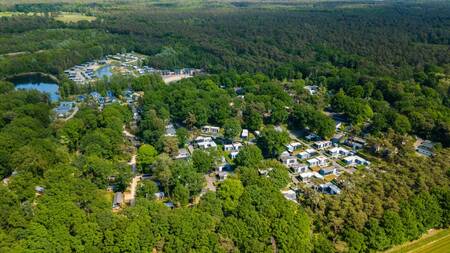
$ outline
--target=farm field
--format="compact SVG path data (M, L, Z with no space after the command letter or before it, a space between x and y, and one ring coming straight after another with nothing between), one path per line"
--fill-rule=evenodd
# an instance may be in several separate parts
M443 253L448 252L450 245L450 229L446 229L444 230L434 230L429 233L421 238L415 241L406 243L402 245L395 247L389 250L384 253Z

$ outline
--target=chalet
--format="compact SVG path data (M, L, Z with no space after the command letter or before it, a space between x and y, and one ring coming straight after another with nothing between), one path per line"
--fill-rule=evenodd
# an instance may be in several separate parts
M241 134L241 138L245 139L248 138L249 134L249 131L247 129L243 129Z
M334 167L326 167L328 168L324 168L320 169L319 173L323 176L331 175L332 174L336 174L336 168Z
M201 149L217 148L217 144L213 141L211 137L206 137L200 136L195 139L195 146Z
M306 159L310 158L318 153L317 152L315 149L311 149L311 148L309 149L304 150L306 151L301 152L298 154L297 155L298 158L303 160Z
M228 175L228 173L223 171L221 172L219 172L218 175L219 181L223 181L227 179Z
M342 156L346 156L350 155L351 152L348 150L344 148L340 147L335 147L328 150L327 151L327 152L331 157L336 158Z
M428 157L430 157L434 155L433 150L435 144L432 142L428 140L426 140L422 142L416 149L417 152Z
M235 151L239 151L243 146L242 143L236 142L232 144L234 148Z
M316 134L312 133L306 136L305 137L306 140L311 141L317 140L321 138Z
M228 152L235 151L239 151L242 147L243 145L241 143L237 142L235 143L230 144L226 144L223 146L224 150L225 151L230 151Z
M113 203L113 209L119 209L123 204L123 193L121 192L116 192L114 196Z
M176 136L176 130L173 124L169 124L165 126L165 136L169 136L172 137Z
M183 148L184 149L179 149L178 154L175 158L176 159L188 159L190 156L190 154L188 150Z
M226 144L223 146L225 152L226 151L233 151L234 149L234 148L233 144Z
M366 165L366 166L370 165L370 162L366 160L365 159L355 155L353 155L351 156L345 157L343 160L346 164L351 166L358 165Z
M294 156L283 156L281 157L280 158L281 162L287 167L290 167L296 164L297 164L297 158Z
M207 134L214 135L218 135L220 131L220 128L219 127L211 126L206 125L201 128L202 133Z
M322 156L318 156L318 157L307 160L308 165L311 167L322 167L327 165L328 163L328 159L326 157Z
M339 134L335 134L332 138L331 141L333 144L340 143L344 136L345 135L341 133L337 133Z
M299 142L291 142L291 143L286 145L286 149L290 152L292 153L293 152L302 146L301 145Z
M297 196L295 191L290 189L291 190L281 191L281 192L286 199L294 202L297 203Z
M299 175L300 179L303 181L310 178L314 177L319 179L323 179L323 176L316 172L304 172Z
M291 166L293 172L297 174L299 174L304 173L308 171L308 165L304 164L300 164L298 163Z
M335 185L331 183L325 183L327 184L323 184L319 185L318 190L323 193L332 195L336 195L341 193L341 190Z
M353 148L354 149L361 149L366 145L366 141L364 139L357 137L349 137L345 142L345 144Z
M323 149L328 148L332 146L332 142L330 141L318 141L314 143L313 146L318 149Z
M213 148L213 149L217 148L217 144L213 141L207 141L209 142L205 142L197 143L198 148L203 149L208 149Z

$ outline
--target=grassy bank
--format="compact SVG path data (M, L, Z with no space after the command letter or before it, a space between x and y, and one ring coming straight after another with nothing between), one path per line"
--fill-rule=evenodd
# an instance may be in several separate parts
M450 248L450 229L446 229L442 230L432 230L428 233L419 239L414 241L403 244L393 248L384 253L407 253L405 252L412 253L443 253L447 252Z

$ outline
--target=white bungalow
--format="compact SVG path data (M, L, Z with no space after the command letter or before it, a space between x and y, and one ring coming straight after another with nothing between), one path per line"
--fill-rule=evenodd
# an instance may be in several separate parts
M331 183L325 183L327 184L323 184L319 185L318 190L323 193L333 195L339 194L341 193L341 189L335 185Z
M293 171L295 174L299 174L304 173L308 171L308 165L304 164L300 164L298 163L291 166L291 167Z
M300 159L306 159L310 158L318 153L317 152L315 149L310 148L308 149L304 150L306 151L301 152L297 155L299 158Z
M301 173L299 176L301 180L305 180L310 178L313 177L320 179L323 179L323 176L316 172L304 172L306 173Z
M332 146L332 142L330 141L318 141L314 143L313 146L318 149L323 149L328 148Z
M299 148L301 147L301 143L297 142L292 142L288 144L287 143L286 148L287 150L292 153L293 152Z
M365 159L355 155L346 157L343 159L346 164L351 166L358 165L366 165L366 166L370 165L370 162L366 160Z
M281 191L281 192L286 199L294 202L297 203L297 196L295 191L291 190L287 190L285 191Z
M308 165L311 167L315 167L319 166L322 167L327 165L328 163L328 159L326 157L322 156L318 156L318 157L307 160Z
M206 125L201 128L202 133L207 134L215 135L219 134L220 129L219 127L211 126Z
M336 158L342 156L348 156L351 152L348 150L344 148L340 147L336 147L329 149L327 152L331 157Z
M297 160L298 159L294 156L282 156L280 159L283 164L287 167L291 167L298 163Z
M198 148L203 149L216 148L217 146L217 144L213 141L211 137L206 137L200 136L195 139L195 144Z
M223 146L224 150L225 151L229 151L229 152L234 150L234 148L233 144L226 144Z
M241 138L246 139L244 138L248 138L249 133L248 129L243 129L241 134Z

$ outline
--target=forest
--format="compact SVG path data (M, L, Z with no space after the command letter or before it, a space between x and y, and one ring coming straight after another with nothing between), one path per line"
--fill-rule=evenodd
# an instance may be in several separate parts
M0 252L369 252L382 251L419 237L430 229L449 228L450 222L450 3L442 1L355 4L330 2L311 4L300 1L261 3L256 1L194 1L192 6L173 1L20 1L16 4L0 2L0 10L19 14L0 17L0 84L0 213ZM358 170L352 175L343 175L334 183L344 189L340 195L325 195L305 186L296 203L286 200L280 192L291 180L288 170L277 160L289 138L288 133L277 131L275 127L282 125L292 131L309 130L328 140L335 134L335 122L329 116L330 112L344 118L350 134L366 137L368 144L363 152L373 163L370 169ZM129 105L107 104L101 111L91 99L81 105L75 117L67 121L55 120L51 112L54 106L46 95L35 91L15 90L13 84L6 81L11 76L29 72L48 73L58 77L63 100L94 91L104 94L111 90L118 98L126 88L144 94L138 103L142 118L137 126L131 127L133 113ZM132 51L148 56L143 64L163 69L191 67L203 69L205 74L167 85L156 74L133 77L116 76L83 87L69 81L63 72L67 68L111 54ZM253 145L246 145L232 163L234 175L217 185L217 191L204 192L205 175L214 170L223 152L195 150L189 160L172 159L179 151L188 146L191 135L205 125L221 126L226 140L237 139L243 129L260 132ZM117 212L111 211L112 193L125 191L133 177L128 164L132 155L131 144L123 135L123 127L129 127L143 143L137 151L138 172L152 177L141 182L137 190L136 204ZM429 158L418 156L413 148L416 136L437 142L434 156ZM60 12L76 12L97 17L93 22L64 23L53 19ZM176 207L168 208L154 196L161 190ZM164 133L169 121L178 126L175 137L167 137ZM318 93L312 97L304 87L313 85L318 86ZM272 168L267 177L259 176L259 169Z

